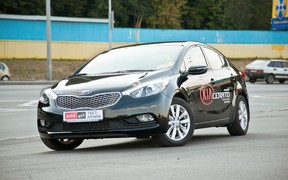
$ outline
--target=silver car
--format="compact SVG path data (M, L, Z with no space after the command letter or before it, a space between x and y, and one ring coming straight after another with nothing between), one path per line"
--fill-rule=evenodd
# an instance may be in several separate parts
M248 77L250 82L254 83L259 79L263 79L265 80L267 84L272 84L277 79L280 83L284 83L286 79L287 81L288 79L288 61L286 60L272 60L274 59L268 60L261 60L259 59L254 61L247 65L245 69L245 73Z

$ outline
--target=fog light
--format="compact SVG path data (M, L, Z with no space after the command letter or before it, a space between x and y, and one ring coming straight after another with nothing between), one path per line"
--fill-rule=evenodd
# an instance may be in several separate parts
M40 125L44 127L45 127L46 123L45 120L40 120Z
M143 122L147 122L154 121L154 118L149 114L146 114L142 115L136 116L139 121Z

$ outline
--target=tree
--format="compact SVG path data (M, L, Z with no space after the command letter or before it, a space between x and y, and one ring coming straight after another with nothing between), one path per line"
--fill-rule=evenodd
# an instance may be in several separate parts
M272 0L185 0L112 0L112 9L114 12L115 27L120 27L152 28L195 29L210 29L263 30L269 30L270 26L272 5ZM52 16L77 17L100 18L108 18L108 0L51 0L51 4ZM0 14L42 15L45 15L45 0L0 0Z
M242 30L244 29L249 30L247 29L254 30L261 30L270 29L271 27L270 22L271 20L272 0L258 0L254 1L248 0L229 0L229 4L228 2L224 13L226 14L225 18L228 23L227 25L228 29L237 29Z
M226 24L224 16L225 17L226 16L224 13L225 7L227 4L228 0L189 0L188 5L184 19L184 28L191 29L221 29L225 28L225 24Z
M82 1L74 0L52 0L51 3L51 11L52 16L56 16L73 17L85 17L87 16L87 12L88 0L80 0Z
M153 11L152 10L153 13L148 17L147 22L150 28L174 28L178 29L182 28L182 17L184 8L187 2L186 0L151 0L151 4Z
M14 14L31 15L45 15L45 0L0 0L0 14Z

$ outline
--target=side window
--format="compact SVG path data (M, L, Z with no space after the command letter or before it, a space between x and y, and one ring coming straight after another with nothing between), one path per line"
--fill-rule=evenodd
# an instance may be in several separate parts
M282 63L284 68L288 68L288 62L284 62Z
M4 70L5 69L3 64L1 62L0 64L0 70Z
M223 64L221 60L219 54L214 51L210 49L206 48L203 48L206 55L209 63L212 69L219 69L223 67Z
M272 61L266 66L271 67L275 66L274 65L274 62Z
M283 67L282 62L277 61L275 62L274 63L274 67L284 68Z
M228 65L227 61L223 56L219 55L221 61L223 65L223 67L227 67Z
M282 62L276 61L271 61L268 65L268 67L273 67L280 68L284 67L282 65Z
M191 48L187 51L185 56L184 57L184 62L186 66L186 68L188 68L192 66L207 66L207 64L204 56L202 51L200 47L193 47Z

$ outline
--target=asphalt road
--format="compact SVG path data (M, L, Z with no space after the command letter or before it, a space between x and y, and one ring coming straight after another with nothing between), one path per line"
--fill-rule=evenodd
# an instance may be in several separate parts
M122 179L207 179L211 180L217 179L221 180L226 179L274 179L288 180L288 84L279 84L267 85L263 83L251 84L247 83L250 96L251 118L250 128L247 136L237 137L230 136L225 128L215 128L196 130L192 140L183 147L162 148L149 139L138 140L134 139L121 139L87 140L77 150L60 152L52 151L44 146L37 135L36 124L36 107L38 96L43 85L0 86L0 180L15 179Z

